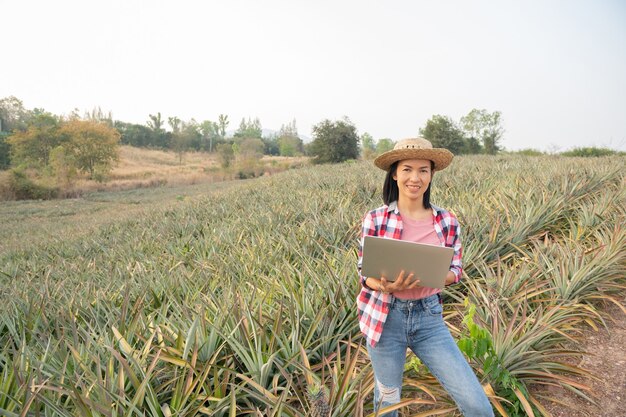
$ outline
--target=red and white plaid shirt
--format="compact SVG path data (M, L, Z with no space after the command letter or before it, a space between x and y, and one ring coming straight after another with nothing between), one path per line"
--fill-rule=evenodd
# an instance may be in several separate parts
M367 277L360 275L362 263L362 250L365 236L376 236L397 239L401 239L403 225L401 216L397 206L397 202L393 202L388 206L383 206L367 213L363 221L362 230L362 235L359 246L358 257L358 268L361 285L361 289L357 299L357 303L360 329L371 346L375 346L379 340L383 330L383 326L386 320L393 295L373 290L366 286L365 282ZM455 283L460 282L462 271L462 248L460 236L460 228L457 218L450 212L431 204L433 212L435 230L442 246L452 247L454 252L450 267L455 276Z

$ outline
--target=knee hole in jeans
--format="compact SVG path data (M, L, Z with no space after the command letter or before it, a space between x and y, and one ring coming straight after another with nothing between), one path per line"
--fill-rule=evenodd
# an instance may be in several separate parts
M389 387L376 380L377 386L380 395L380 399L378 399L384 403L393 404L400 402L400 389L397 387Z

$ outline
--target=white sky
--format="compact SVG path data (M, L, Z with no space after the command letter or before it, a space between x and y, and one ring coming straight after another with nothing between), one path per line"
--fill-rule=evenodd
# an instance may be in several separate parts
M416 135L433 114L443 114L457 121L475 107L501 111L506 132L502 143L507 149L534 148L554 151L579 146L605 146L626 151L626 2L621 0L442 1L300 0L156 1L91 0L69 1L0 0L0 97L17 95L27 108L41 107L56 114L68 114L76 107L82 112L99 106L119 120L144 124L150 113L215 121L221 112L230 116L230 130L237 127L242 117L259 117L264 128L277 130L295 117L300 134L311 136L311 126L326 118L338 119L347 114L361 133L368 132L375 138L389 137L395 140Z

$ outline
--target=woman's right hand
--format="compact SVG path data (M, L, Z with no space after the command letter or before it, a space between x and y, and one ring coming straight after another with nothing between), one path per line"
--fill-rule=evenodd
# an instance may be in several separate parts
M387 281L386 277L380 277L380 283L379 290L385 293L391 293L404 290L411 289L419 287L420 280L411 273L406 276L403 269L399 274L395 281L391 282Z

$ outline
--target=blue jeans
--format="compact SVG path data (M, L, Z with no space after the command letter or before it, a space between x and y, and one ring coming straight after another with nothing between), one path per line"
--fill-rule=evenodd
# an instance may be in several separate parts
M464 416L493 416L493 410L476 376L457 346L442 318L442 308L437 295L417 300L404 300L393 298L380 340L373 349L368 342L367 347L375 375L374 406L376 410L382 398L381 408L398 403L400 399L407 347L411 349L437 379L451 396ZM397 417L398 410L384 414L389 417Z

